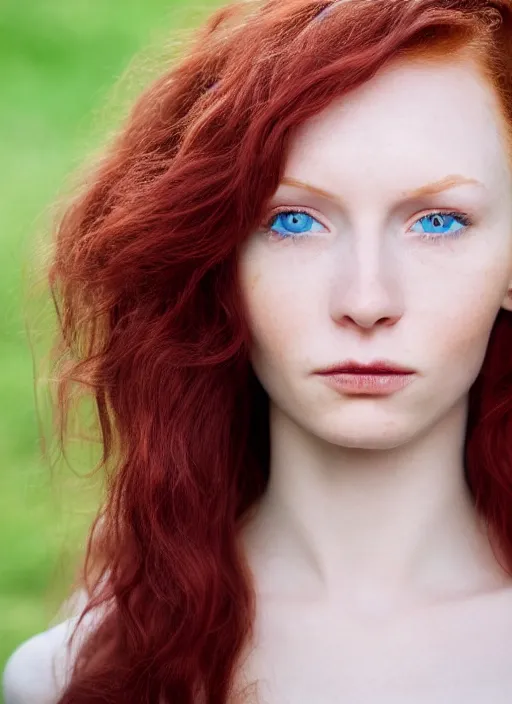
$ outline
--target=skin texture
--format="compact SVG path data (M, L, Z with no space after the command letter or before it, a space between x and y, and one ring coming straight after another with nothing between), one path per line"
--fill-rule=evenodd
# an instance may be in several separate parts
M258 681L259 701L333 704L340 701L389 704L456 702L504 704L512 699L510 658L512 625L512 580L498 564L463 478L463 453L468 392L480 369L499 307L511 309L512 245L511 175L499 107L493 92L470 59L432 63L395 63L304 125L294 135L283 175L331 192L334 200L281 183L264 218L278 233L291 229L271 217L276 206L307 208L316 221L301 228L312 235L307 239L287 240L259 229L252 234L240 256L240 277L253 335L252 364L271 401L271 475L268 490L242 535L258 598L254 646L244 665L245 682ZM391 396L341 396L313 371L347 359L365 363L384 358L417 371L413 384ZM467 213L473 223L461 237L421 238L429 226L419 220L435 211ZM464 185L411 200L407 193L455 175L478 180L482 185Z
M398 61L300 127L292 140L283 176L332 192L332 199L281 183L269 204L264 222L283 232L272 216L278 206L308 209L314 220L307 239L284 239L261 228L252 233L240 255L240 278L253 336L252 366L271 399L271 478L268 490L244 537L260 592L276 598L305 598L334 604L349 603L363 615L391 612L412 601L422 603L495 588L505 579L491 552L463 479L463 452L468 392L482 365L492 327L500 307L511 308L512 264L512 231L511 174L498 102L492 89L470 58L432 62ZM395 394L380 397L339 395L314 371L349 358L364 363L383 358L417 370L413 383ZM458 237L422 238L429 226L420 219L437 211L466 213L473 223ZM455 175L477 180L481 185L463 184L440 193L411 198L410 192Z
M512 700L511 666L512 602L510 578L498 567L464 484L462 457L468 391L479 371L499 306L512 308L508 291L512 284L512 181L495 97L472 63L423 64L410 62L387 67L378 76L301 127L293 138L284 175L331 191L340 203L287 186L280 187L269 206L307 207L321 225L307 241L283 241L260 230L252 234L240 256L240 276L254 338L253 365L271 400L271 478L269 488L242 537L259 595L254 650L240 672L240 685L259 679L259 704L411 704L504 704ZM63 662L56 681L51 679L51 658L64 652L70 621L24 643L11 658L4 674L6 704L56 701ZM365 363L382 357L414 368L418 375L407 389L388 397L342 397L312 372L348 357ZM438 210L467 212L474 224L458 239L422 240L419 219ZM405 193L456 173L479 181L485 186L466 185L418 200L406 199Z

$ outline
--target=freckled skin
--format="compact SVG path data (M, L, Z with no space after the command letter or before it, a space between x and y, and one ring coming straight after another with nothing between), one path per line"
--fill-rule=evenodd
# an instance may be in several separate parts
M306 209L320 225L307 239L285 240L257 229L247 240L239 258L242 290L253 337L252 364L270 399L270 481L262 501L242 534L258 597L257 647L247 667L249 678L268 680L268 702L332 704L339 701L388 704L491 701L500 704L511 701L512 581L498 565L464 480L463 457L468 392L481 367L492 327L501 306L511 311L512 259L512 178L497 99L474 63L464 57L457 61L395 63L300 127L293 136L283 175L331 192L333 200L281 183L264 218L278 231L271 215L278 206ZM417 371L415 381L400 392L382 397L340 395L312 372L350 358L365 363L384 358ZM424 240L419 219L438 211L466 213L473 224L460 236ZM403 200L403 194L458 174L484 184L464 185L417 200Z
M472 65L426 66L411 64L407 68L397 65L300 127L292 144L284 175L325 188L344 199L345 208L290 186L279 187L274 204L309 208L324 229L299 242L270 240L258 231L251 236L241 257L241 276L256 343L253 352L254 367L274 402L299 425L329 441L350 447L385 448L404 443L433 423L437 423L453 404L461 404L481 366L492 325L510 286L512 242L511 177L496 118L488 119L495 107L488 89ZM420 373L419 381L399 395L373 402L368 399L340 398L310 374L315 369L349 357L364 361L384 357L412 367ZM468 211L476 222L465 236L438 242L420 240L418 233L410 230L419 217L438 209ZM454 173L468 175L484 183L487 190L466 184L393 211L401 192Z

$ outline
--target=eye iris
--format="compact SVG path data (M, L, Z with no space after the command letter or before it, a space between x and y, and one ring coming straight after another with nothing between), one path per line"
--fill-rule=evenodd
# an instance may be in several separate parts
M432 231L437 232L441 228L448 226L450 226L450 216L438 214L434 214L425 218L426 225L430 224L433 229ZM448 220L448 223L445 221Z
M277 214L274 219L275 226L280 226L285 230L280 233L283 237L287 234L298 233L304 234L304 230L311 227L315 219L307 213L300 211L288 210ZM452 225L457 223L457 219L451 214L433 213L418 220L414 228L418 232L415 228L419 225L427 228L425 234L447 234L453 230ZM465 228L463 224L459 222L460 230ZM448 227L448 230L442 230L443 227ZM455 232L459 229L457 227Z
M306 213L294 212L288 213L283 213L279 215L279 219L282 220L285 227L293 232L299 232L306 227L311 225L313 218Z

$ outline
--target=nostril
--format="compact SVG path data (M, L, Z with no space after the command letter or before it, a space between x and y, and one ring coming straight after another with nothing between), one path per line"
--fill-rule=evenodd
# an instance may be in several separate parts
M346 315L338 320L338 325L344 327L361 329L366 330L370 330L376 327L389 327L395 325L400 319L401 315L385 316L379 318L369 315L360 314L355 316L351 315Z

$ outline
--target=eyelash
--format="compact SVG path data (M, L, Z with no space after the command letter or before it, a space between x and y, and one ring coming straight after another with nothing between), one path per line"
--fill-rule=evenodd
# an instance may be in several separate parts
M444 234L420 233L415 234L421 239L439 243L443 240L450 239L455 239L464 234L473 223L468 214L460 211L431 211L419 217L413 224L427 217L433 217L436 215L447 216L459 220L463 227L451 233ZM271 229L270 226L276 217L281 214L300 213L308 215L319 222L319 221L309 210L299 207L292 208L288 207L281 207L273 212L265 222L263 227L266 233L271 236L275 236L281 240L292 240L295 242L313 237L314 233L298 234L290 233L285 236Z

